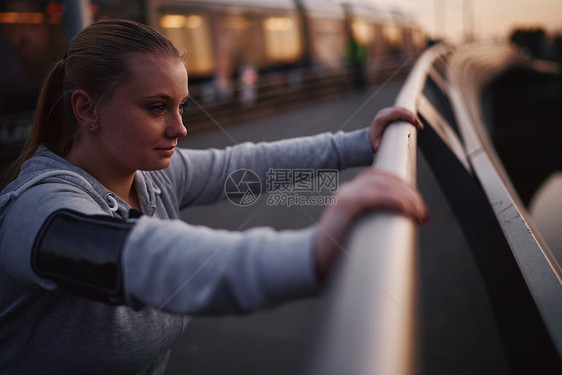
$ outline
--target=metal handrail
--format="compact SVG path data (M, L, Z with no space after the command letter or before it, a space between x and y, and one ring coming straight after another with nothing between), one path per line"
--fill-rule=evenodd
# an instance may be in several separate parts
M388 375L411 374L415 372L417 352L417 288L418 272L416 227L412 220L393 213L374 213L366 216L355 225L343 250L346 258L332 281L332 287L316 353L314 353L310 374L327 375L353 374ZM373 167L391 172L415 185L417 177L416 164L417 132L414 126L405 122L397 122L387 128L380 146L375 156ZM445 46L436 46L423 54L416 62L395 103L415 113L417 101L422 92L426 77L434 60L447 51Z
M542 320L554 345L559 362L562 358L562 269L534 226L525 208L514 189L491 143L481 116L481 97L483 89L489 84L494 77L510 68L525 66L530 67L532 63L523 59L511 45L497 44L477 45L458 50L449 63L450 82L449 93L465 143L465 150L475 175L480 182L515 259Z
M526 64L509 45L484 45L455 48L439 45L427 51L417 62L395 103L425 117L432 129L425 130L423 145L444 177L450 202L456 210L488 286L511 365L522 373L551 372L560 370L562 355L562 270L535 229L501 165L486 131L482 118L481 98L484 87L505 70ZM411 374L416 372L417 340L417 266L415 225L407 219L388 213L378 213L367 216L355 225L345 250L347 256L334 278L320 340L309 374ZM374 167L388 170L415 185L417 131L408 123L396 123L387 129L374 163ZM450 100L459 129L459 139L423 92L428 75ZM436 69L446 70L446 78L438 76Z

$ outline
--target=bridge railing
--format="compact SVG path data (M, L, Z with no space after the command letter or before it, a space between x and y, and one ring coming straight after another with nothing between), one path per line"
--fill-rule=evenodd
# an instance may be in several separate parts
M418 114L426 128L418 135L414 127L406 123L395 124L387 129L374 163L375 167L388 170L412 183L416 183L416 148L417 142L441 186L462 227L485 282L511 368L515 374L562 373L562 273L558 264L533 227L495 152L484 127L481 104L482 92L493 79L506 70L525 64L513 47L505 44L489 44L459 48L438 45L421 56L411 72L395 103ZM408 219L389 213L375 213L364 218L355 227L343 249L345 259L333 279L318 342L309 373L314 375L349 374L412 374L417 372L417 356L420 351L417 330L418 269L415 224Z
M416 227L412 220L393 213L377 213L364 217L354 228L347 244L342 245L344 260L334 278L321 335L310 373L326 375L334 374L411 374L415 372L417 351L416 307L418 278ZM412 184L416 184L417 129L409 123L399 122L387 128L380 146L375 156L374 167L392 172ZM412 70L395 103L415 113L417 109L417 100L422 93L426 76L434 60L445 52L445 48L438 47L422 55Z
M445 88L450 99L473 178L479 185L464 194L472 196L475 202L484 206L487 202L487 213L473 207L458 210L457 217L464 217L464 228L473 244L472 248L486 282L509 359L513 368L519 373L562 373L562 269L534 226L525 207L520 200L505 171L487 133L482 108L482 95L487 86L499 75L511 69L535 69L533 62L522 58L518 50L509 44L489 43L465 47L454 52L448 64L448 83ZM488 226L483 225L485 215L490 217ZM457 201L462 198L452 198Z

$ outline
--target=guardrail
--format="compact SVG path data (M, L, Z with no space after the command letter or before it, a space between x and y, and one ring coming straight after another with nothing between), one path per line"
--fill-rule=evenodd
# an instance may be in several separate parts
M534 227L525 208L506 174L487 133L482 114L482 93L495 77L508 70L518 68L534 69L533 62L522 58L516 49L510 45L493 43L471 46L456 51L449 62L449 81L447 89L463 141L465 152L473 174L480 187L466 192L476 201L489 204L487 213L472 208L456 215L474 219L487 216L491 218L477 222L465 220L464 228L474 243L473 250L486 281L511 365L516 373L562 374L562 270L550 250ZM485 228L481 223L488 220L490 224Z
M416 368L417 344L416 310L418 271L417 273L416 226L410 219L391 213L376 213L365 217L355 226L344 249L345 259L335 276L318 347L309 373L318 375L365 374L414 374ZM388 127L375 158L374 167L387 170L415 185L417 177L416 165L417 131L410 123L400 122ZM422 55L410 73L396 101L397 105L416 112L418 98L422 93L426 76L434 60L447 51L444 47L437 47Z
M520 57L512 46L497 43L458 48L439 45L427 51L417 61L395 103L418 114L426 128L419 136L420 147L450 203L464 231L487 287L511 370L516 374L562 374L562 272L559 265L531 223L496 154L484 127L481 103L483 89L497 76L508 69L531 64ZM417 372L418 339L417 334L417 276L416 233L414 224L405 218L387 213L377 213L363 218L355 227L345 248L345 260L333 279L318 342L309 373L313 375L350 374L412 374ZM375 167L388 170L412 183L416 183L416 152L417 132L410 124L402 123L388 127L374 163Z

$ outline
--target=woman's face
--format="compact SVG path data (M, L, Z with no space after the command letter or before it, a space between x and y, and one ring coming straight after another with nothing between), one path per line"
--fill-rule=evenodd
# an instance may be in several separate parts
M129 61L131 77L114 89L110 99L101 102L97 110L98 126L100 130L97 134L99 146L98 163L107 163L105 167L114 169L118 173L129 173L139 170L154 170L166 168L169 164L179 137L185 136L187 131L182 122L182 114L188 95L188 79L185 67L179 59L146 53L132 55Z

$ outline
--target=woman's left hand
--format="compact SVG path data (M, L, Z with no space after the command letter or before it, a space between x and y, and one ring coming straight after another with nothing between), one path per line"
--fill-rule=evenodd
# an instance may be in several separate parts
M411 218L420 224L428 221L429 216L427 207L418 189L391 173L386 171L373 168L368 168L350 181L342 184L335 196L336 204L328 206L324 211L319 221L319 229L315 240L316 250L316 259L319 279L324 280L341 249L341 245L354 221L365 213L375 211L391 211L399 213Z
M391 123L397 121L404 121L409 122L415 126L418 130L422 130L423 126L420 120L411 112L401 107L389 107L381 110L377 113L370 126L369 133L370 141L374 151L376 152L380 144L384 130Z

